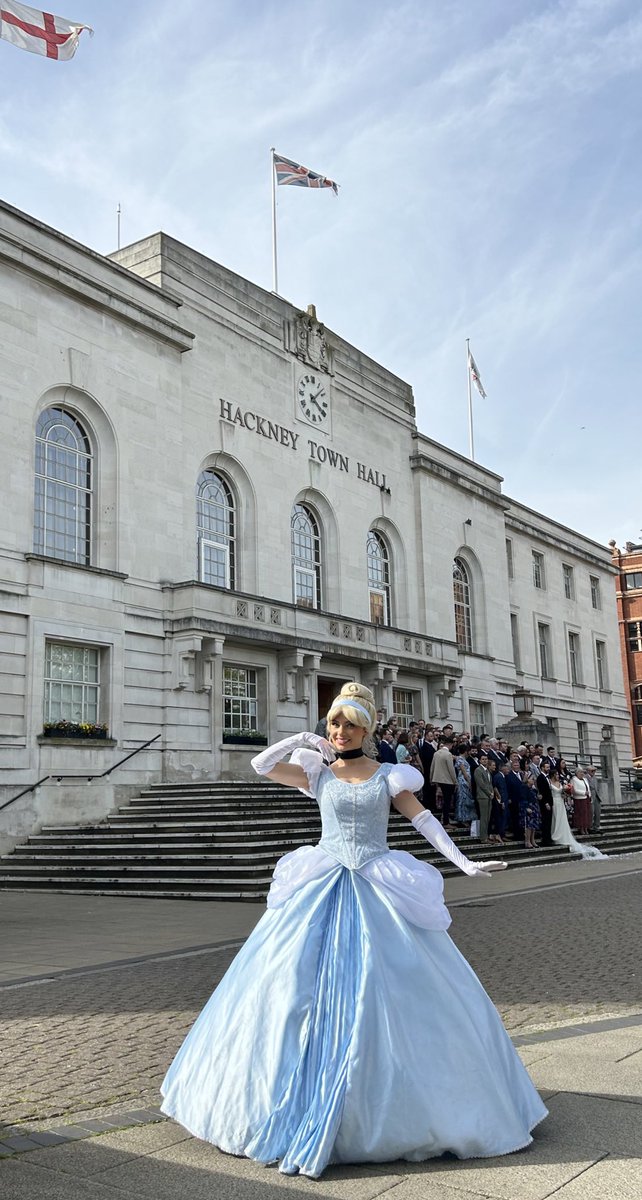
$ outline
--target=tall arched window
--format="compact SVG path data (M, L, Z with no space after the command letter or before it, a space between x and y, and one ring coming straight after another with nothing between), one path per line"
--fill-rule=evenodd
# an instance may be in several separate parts
M321 609L321 542L318 522L311 509L304 504L294 504L291 520L291 543L294 603L302 607L317 609Z
M50 407L43 411L38 419L36 431L36 454L34 552L89 566L91 555L92 481L92 463L91 446L86 433L76 417L62 407Z
M234 496L226 479L213 471L207 470L200 474L197 484L197 514L198 536L199 578L202 582L223 588L234 589L236 585L235 554L236 529Z
M469 652L473 651L472 620L472 610L471 589L467 567L461 558L455 558L453 565L453 586L456 642L459 648L464 651Z
M390 567L390 558L387 545L381 534L372 530L368 533L367 542L368 583L371 622L377 625L387 626L391 624Z

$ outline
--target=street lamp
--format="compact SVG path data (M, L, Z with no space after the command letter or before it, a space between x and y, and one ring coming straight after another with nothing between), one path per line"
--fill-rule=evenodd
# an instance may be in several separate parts
M602 740L606 742L610 742L612 738L613 731L611 726L605 724L602 726L601 733Z
M534 697L527 689L518 688L513 696L514 708L518 717L527 718L533 716L534 706Z

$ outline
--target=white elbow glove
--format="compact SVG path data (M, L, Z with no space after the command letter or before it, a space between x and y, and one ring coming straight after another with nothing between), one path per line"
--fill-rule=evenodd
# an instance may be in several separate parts
M478 863L474 863L461 852L431 812L425 810L412 818L412 824L422 836L442 854L461 870L469 876L483 876L490 877L492 872L503 869L508 865L504 862L497 860Z
M333 762L336 756L331 744L325 738L310 732L304 731L284 739L262 751L251 759L251 765L258 775L267 775L284 758L296 749L302 747L310 747L320 752L326 761Z

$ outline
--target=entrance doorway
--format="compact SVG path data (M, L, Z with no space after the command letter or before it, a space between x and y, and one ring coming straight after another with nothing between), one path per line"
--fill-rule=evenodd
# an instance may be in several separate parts
M318 721L325 717L333 700L340 690L341 682L336 678L318 676L317 681L318 713Z

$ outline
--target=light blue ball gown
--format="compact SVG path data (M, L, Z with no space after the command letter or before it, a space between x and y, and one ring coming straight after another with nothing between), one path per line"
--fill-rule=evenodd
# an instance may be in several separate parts
M446 931L451 921L443 900L443 880L437 869L405 852L388 850L386 841L391 795L416 788L414 768L384 763L370 779L357 785L339 781L314 750L297 750L291 760L303 766L322 815L322 841L285 855L277 864L265 912L201 1013L170 1066L162 1086L164 1111L196 1136L229 1153L279 1165L281 1172L318 1177L329 1164L425 1160L448 1151L461 1158L503 1156L531 1143L531 1129L548 1114L485 991Z

